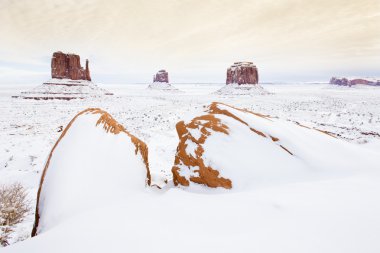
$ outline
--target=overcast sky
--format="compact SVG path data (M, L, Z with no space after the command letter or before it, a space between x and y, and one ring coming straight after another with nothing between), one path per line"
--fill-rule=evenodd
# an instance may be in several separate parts
M253 61L259 69L260 81L304 81L327 80L334 75L380 76L380 0L232 0L123 0L90 1L68 0L0 0L0 84L9 83L40 83L50 78L50 59L54 50L79 54L84 65L84 59L89 58L91 72L94 82L113 83L151 82L152 76L156 71L163 68L168 70L171 82L225 82L226 68L235 61Z

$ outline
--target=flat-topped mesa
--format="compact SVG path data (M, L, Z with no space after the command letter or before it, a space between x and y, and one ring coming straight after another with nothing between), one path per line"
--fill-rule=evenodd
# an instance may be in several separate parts
M371 78L353 77L332 77L330 80L330 84L340 85L344 86L361 85L367 85L380 86L380 78Z
M165 70L159 70L153 77L153 82L156 83L156 82L169 83L168 74L169 73Z
M227 69L227 73L226 84L258 84L258 72L257 67L252 63L254 62L235 62L232 66Z
M90 73L89 68L89 62L90 61L86 60L86 65L85 69L81 66L80 61L80 56L75 54L66 54L62 52L58 51L59 52L54 52L52 57L51 64L51 74L52 78L62 79L81 80L86 80L91 81Z

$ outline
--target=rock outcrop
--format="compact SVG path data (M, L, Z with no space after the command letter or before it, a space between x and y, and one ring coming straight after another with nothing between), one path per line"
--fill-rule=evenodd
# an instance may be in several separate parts
M257 67L252 63L254 62L235 62L231 67L227 69L227 73L226 84L258 84L258 72Z
M319 163L329 168L334 168L334 158L331 162L325 157L331 157L330 153L333 148L326 150L326 146L338 148L343 144L327 132L268 116L220 103L213 102L206 110L205 114L198 116L187 122L181 121L176 125L179 141L172 171L174 185L185 189L197 191L210 188L243 189L257 185L265 181L273 181L296 177L295 175L303 175L309 171L314 171L307 164ZM321 144L309 148L304 143L317 143ZM336 166L343 168L348 165L343 163Z
M90 73L89 68L89 63L86 59L86 66L85 70L81 65L80 60L80 56L75 54L66 54L62 52L58 51L59 52L54 52L52 57L51 64L51 74L52 78L62 79L81 80L86 80L91 81Z
M146 186L151 185L151 179L148 160L148 148L145 143L130 133L109 114L99 108L89 108L79 113L70 121L53 147L49 155L42 173L38 191L34 225L32 237L55 226L62 221L88 209L104 206L104 202L109 203L117 203L126 197L135 195L140 192L144 192Z
M168 72L165 70L159 70L153 77L153 81L154 83L158 82L163 83L169 83Z
M380 86L380 78L368 78L350 77L332 77L330 80L330 84L340 85L344 86L361 85L365 85Z

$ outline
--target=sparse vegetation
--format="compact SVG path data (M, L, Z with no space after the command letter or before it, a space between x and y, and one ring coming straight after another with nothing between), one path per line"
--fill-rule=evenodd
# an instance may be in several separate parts
M16 225L23 221L23 220L30 210L30 204L27 198L27 193L25 188L19 183L15 183L10 185L4 185L0 186L0 245L5 247L5 246L9 245L9 240L14 227Z

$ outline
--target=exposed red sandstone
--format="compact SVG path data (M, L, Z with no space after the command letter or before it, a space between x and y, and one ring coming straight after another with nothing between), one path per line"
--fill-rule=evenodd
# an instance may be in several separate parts
M165 70L159 70L153 77L153 82L158 82L169 83L168 74L169 73Z
M84 70L80 63L80 56L75 54L66 54L62 52L58 51L59 52L54 52L52 57L51 64L51 72L52 78L62 79L65 78L73 80L86 80L91 81L90 73L89 68L89 63L86 59L86 67Z
M258 84L258 72L257 67L252 63L254 62L235 62L231 67L227 69L227 73L226 84Z

